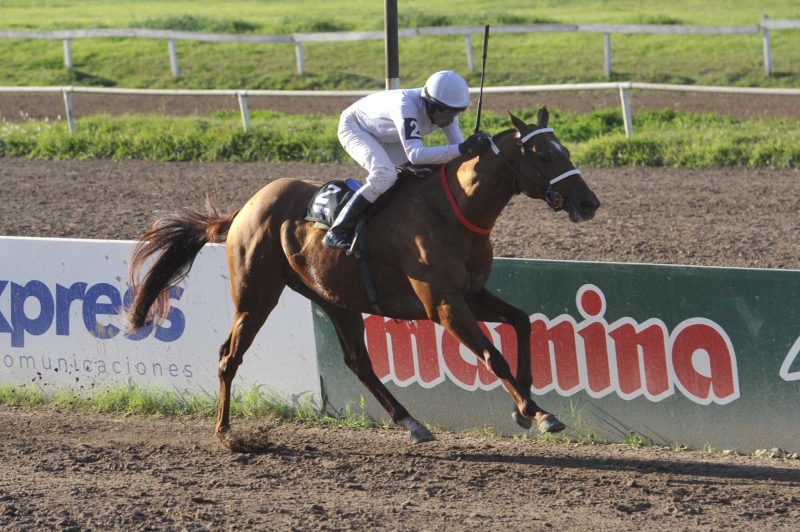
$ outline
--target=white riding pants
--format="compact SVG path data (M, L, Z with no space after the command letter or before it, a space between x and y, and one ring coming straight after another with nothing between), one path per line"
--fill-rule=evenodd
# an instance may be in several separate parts
M361 195L369 201L373 202L396 182L397 178L396 166L409 162L401 143L382 143L359 125L354 112L350 113L345 112L340 118L338 130L338 137L345 151L361 166L368 171L367 184L360 191Z

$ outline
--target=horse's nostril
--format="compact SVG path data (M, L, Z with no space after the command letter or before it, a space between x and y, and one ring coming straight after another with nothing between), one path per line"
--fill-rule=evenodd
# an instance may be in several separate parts
M596 210L600 205L599 200L583 200L579 202L579 209L583 212L592 212Z

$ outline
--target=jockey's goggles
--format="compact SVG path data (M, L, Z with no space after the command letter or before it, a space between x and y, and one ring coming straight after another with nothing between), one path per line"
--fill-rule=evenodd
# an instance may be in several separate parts
M447 118L453 118L465 110L465 108L452 108L441 106L443 105L434 104L434 112L439 114Z

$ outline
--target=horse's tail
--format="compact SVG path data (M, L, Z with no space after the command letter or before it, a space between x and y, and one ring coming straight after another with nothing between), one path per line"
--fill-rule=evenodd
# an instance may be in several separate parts
M209 197L207 201L208 215L189 209L182 209L155 222L151 229L140 238L134 249L129 267L129 282L135 296L131 305L125 314L131 332L150 324L154 319L163 320L169 311L169 287L179 283L187 276L196 256L206 243L224 243L231 225L239 210L225 217L220 214L218 205ZM151 257L156 258L143 280L139 280L143 268Z

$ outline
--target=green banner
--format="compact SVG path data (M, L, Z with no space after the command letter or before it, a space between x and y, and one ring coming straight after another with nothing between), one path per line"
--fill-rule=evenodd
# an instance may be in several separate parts
M632 436L659 444L749 451L777 447L792 453L800 449L800 271L791 271L628 264L496 259L488 288L529 314L532 326L531 355L534 400L566 422L571 434L627 442ZM506 434L522 433L512 420L513 402L494 375L443 328L428 321L400 322L376 316L365 316L366 339L375 372L416 419L447 430L489 429ZM331 324L318 308L314 318L320 375L329 410L338 412L349 406L358 412L362 396L367 414L379 421L389 417L346 367ZM482 329L515 369L517 340L510 325L485 323Z

